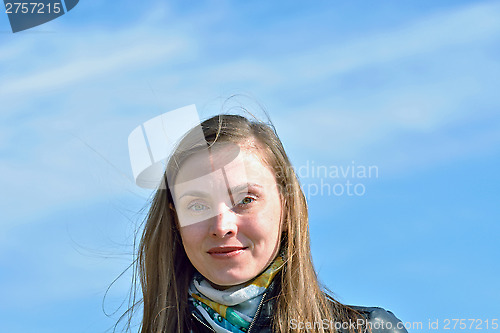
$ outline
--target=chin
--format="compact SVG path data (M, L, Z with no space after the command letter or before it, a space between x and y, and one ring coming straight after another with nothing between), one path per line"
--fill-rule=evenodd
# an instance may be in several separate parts
M214 279L210 279L210 283L211 281L214 285L226 288L242 284L252 279L252 277L236 276L216 276L218 277Z

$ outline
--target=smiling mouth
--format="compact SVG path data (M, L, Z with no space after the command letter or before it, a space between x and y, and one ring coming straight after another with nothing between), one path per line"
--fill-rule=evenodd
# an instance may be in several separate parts
M248 247L216 247L218 248L213 248L207 251L207 253L214 257L219 258L227 258L235 256L239 254L243 253L244 250L248 249Z

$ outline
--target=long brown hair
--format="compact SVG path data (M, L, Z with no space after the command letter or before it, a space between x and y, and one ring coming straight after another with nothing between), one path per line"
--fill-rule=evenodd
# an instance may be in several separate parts
M166 179L173 179L185 159L191 155L200 147L223 142L232 142L240 145L253 142L260 148L259 152L268 167L274 172L281 198L283 213L283 224L280 247L280 252L285 254L285 264L278 280L280 291L277 297L272 322L274 332L292 332L291 321L317 323L326 320L334 322L346 322L357 319L359 314L338 302L320 286L311 258L307 203L294 170L273 126L237 115L217 115L203 122L201 126L206 142L202 143L193 141L193 136L190 132L182 140L167 166L164 186L160 186L154 195L138 250L137 267L143 295L143 304L142 333L159 332L171 332L182 333L188 331L190 316L188 309L188 286L195 270L185 253L176 220L172 197ZM322 332L334 331L320 325L315 331Z

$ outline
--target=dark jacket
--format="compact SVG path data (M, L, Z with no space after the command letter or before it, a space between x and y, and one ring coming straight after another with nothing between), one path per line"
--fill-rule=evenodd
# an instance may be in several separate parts
M378 307L348 306L359 312L367 321L371 327L371 333L407 333L401 321L391 312ZM274 300L278 293L277 284L273 281L264 295L256 313L255 317L251 324L247 333L271 333L271 319L273 314ZM195 333L208 333L215 332L201 315L196 311L191 311L191 331ZM324 325L328 325L328 327L335 327L332 322L325 321ZM348 330L341 330L339 332L347 332ZM316 330L312 329L309 331L313 332Z

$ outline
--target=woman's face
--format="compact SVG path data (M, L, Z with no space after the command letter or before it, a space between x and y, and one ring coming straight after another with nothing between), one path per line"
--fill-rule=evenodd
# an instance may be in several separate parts
M275 257L278 251L281 229L281 202L274 174L262 161L257 149L237 147L235 155L234 147L222 145L204 153L197 153L187 159L182 165L176 179L174 191L175 208L177 213L181 236L186 253L194 267L213 284L221 288L237 285L249 281L261 273Z

